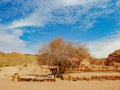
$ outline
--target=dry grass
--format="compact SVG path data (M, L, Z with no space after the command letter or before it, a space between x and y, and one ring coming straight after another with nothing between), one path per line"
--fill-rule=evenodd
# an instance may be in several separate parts
M0 53L0 67L9 66L23 65L26 65L31 63L35 63L37 56L37 55L26 54L22 54L14 52L14 53L7 54L3 53L5 54L1 53L3 54Z

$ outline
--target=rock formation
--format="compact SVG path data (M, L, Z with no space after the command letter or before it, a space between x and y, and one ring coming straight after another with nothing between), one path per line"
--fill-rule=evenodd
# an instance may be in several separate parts
M120 63L120 49L115 51L109 55L106 61L106 65L113 65L115 63Z

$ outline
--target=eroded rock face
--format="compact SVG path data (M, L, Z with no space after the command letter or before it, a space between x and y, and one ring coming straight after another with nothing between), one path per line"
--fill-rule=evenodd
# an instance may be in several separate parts
M114 63L112 62L120 63L120 49L115 51L109 55L106 61L106 65L112 65Z
M72 57L74 58L69 58L68 60L68 64L67 62L68 66L69 66L73 64L76 66L82 65L89 66L90 65L92 61L91 57L84 58Z

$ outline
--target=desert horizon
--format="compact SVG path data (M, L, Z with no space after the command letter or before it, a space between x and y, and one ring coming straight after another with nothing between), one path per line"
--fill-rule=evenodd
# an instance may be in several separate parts
M0 87L1 90L22 90L24 89L29 90L33 90L33 89L37 90L41 89L42 90L49 90L47 89L56 90L74 90L72 89L78 90L82 89L83 90L101 90L99 89L106 90L119 90L120 88L119 84L120 82L120 59L119 54L120 56L120 50L117 50L109 54L108 57L99 59L92 57L89 52L87 48L81 45L73 46L68 42L67 42L60 38L56 38L51 41L46 47L44 46L40 48L40 52L37 54L24 54L17 52L8 53L0 52L0 85L3 87Z

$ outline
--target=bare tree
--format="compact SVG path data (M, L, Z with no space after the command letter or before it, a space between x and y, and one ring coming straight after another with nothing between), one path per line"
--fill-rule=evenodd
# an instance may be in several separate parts
M81 45L73 45L72 43L65 41L61 38L57 38L53 39L50 43L51 44L46 45L43 45L40 49L38 57L38 64L44 64L53 65L64 66L65 64L65 66L69 63L67 63L69 58L76 57L82 59L88 57L90 57L88 50L85 46Z

